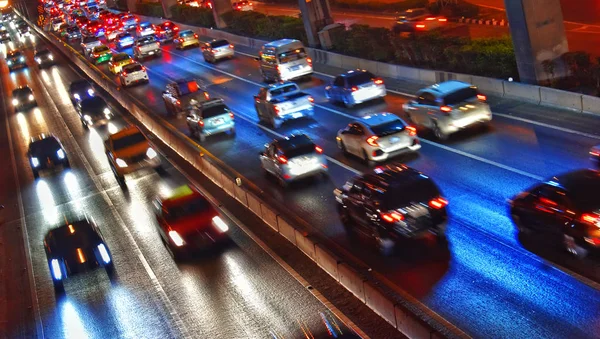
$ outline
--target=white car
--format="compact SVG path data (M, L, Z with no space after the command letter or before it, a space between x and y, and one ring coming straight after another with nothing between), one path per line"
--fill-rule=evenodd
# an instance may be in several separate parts
M52 26L51 28L53 32L58 32L61 28L62 25L66 23L61 19L54 19L52 22Z
M119 79L121 86L126 87L130 86L134 84L143 83L148 83L149 81L148 75L145 67L137 62L123 66L120 74L119 75Z

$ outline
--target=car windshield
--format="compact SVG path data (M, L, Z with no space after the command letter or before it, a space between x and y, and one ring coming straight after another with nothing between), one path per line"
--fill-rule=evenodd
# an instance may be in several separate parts
M130 59L130 56L127 54L118 54L114 56L113 57L113 61L118 61L116 62L123 61Z
M26 87L24 88L15 89L12 93L13 97L18 98L22 98L32 94L32 92L30 88Z
M77 32L80 30L76 27L68 27L67 30L67 32L72 33Z
M37 51L35 54L35 56L41 56L45 55L50 54L50 51L48 50L40 50L42 51Z
M283 152L286 157L290 159L295 157L315 153L315 145L310 138L305 135L301 135L287 139L279 140L279 147Z
M293 92L297 90L297 85L293 84L290 84L283 86L270 90L271 95L274 96L278 96Z
M371 126L371 130L373 131L376 136L382 137L400 132L404 130L406 126L400 119L395 120L391 121L375 126Z
M230 45L229 44L229 42L225 40L218 40L210 43L211 47L213 48L217 48Z
M229 110L226 105L222 104L218 105L215 105L207 107L202 109L202 115L204 119L210 118L213 117L220 115L226 114L230 111Z
M35 156L39 156L48 154L52 154L56 152L61 149L60 145L57 140L53 137L49 137L44 139L36 141L30 144L30 149L31 153Z
M81 103L81 109L86 112L93 113L101 114L106 107L107 109L107 105L103 99L99 97L92 97L88 99L84 99Z
M128 33L122 33L118 35L119 40L120 39L123 39L132 38L132 35Z
M200 198L191 199L182 203L178 205L169 207L166 211L166 215L165 216L167 220L172 221L183 218L209 210L210 206L209 202L204 199Z
M350 87L362 85L366 83L372 82L375 77L372 73L368 72L358 72L348 77L348 84Z
M284 53L279 53L278 58L280 63L286 63L306 58L307 56L306 52L305 52L304 48L301 48L289 51L288 51Z
M477 97L478 91L474 88L470 87L466 87L453 92L448 94L444 98L444 105L453 105L461 103L467 101L471 101Z
M185 37L190 36L194 34L191 30L184 30L186 31L182 31L178 34L182 37Z
M149 37L142 38L138 40L138 44L144 45L146 44L150 44L156 42L155 38L152 36L147 36Z
M142 70L142 66L139 64L132 64L134 65L130 65L123 67L123 70L127 72L135 72L140 71Z
M71 83L70 88L71 92L72 91L80 89L87 89L91 88L91 85L85 80L81 80L79 81L78 81Z
M111 50L106 46L98 46L94 48L94 52L96 53L107 52Z
M22 55L20 51L14 51L16 52L9 53L8 57L11 58L16 58L22 56Z
M414 178L404 181L392 182L391 184L382 195L382 203L384 208L388 210L394 210L403 207L412 203L428 203L431 199L436 197L440 194L438 189L430 179L419 176L418 178Z
M113 147L116 151L117 150L129 147L143 142L147 142L146 138L145 137L142 133L136 133L134 134L129 135L116 139L113 140Z

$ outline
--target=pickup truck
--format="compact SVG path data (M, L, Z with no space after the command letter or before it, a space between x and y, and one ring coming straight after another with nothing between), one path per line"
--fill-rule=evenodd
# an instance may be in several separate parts
M305 117L313 118L314 110L314 101L313 97L302 92L297 84L293 82L284 82L260 88L258 95L254 96L255 108L260 122L264 122L268 123L275 128L279 128L284 121Z
M180 113L185 112L188 107L196 105L206 101L210 99L208 92L202 88L201 88L196 79L180 79L167 84L166 89L162 94L163 99L168 113L172 115L176 115Z
M163 174L165 170L162 166L160 158L150 142L137 126L129 126L116 133L109 135L107 140L104 141L105 150L109 164L120 186L125 185L125 175L142 169L149 168L156 170L159 174Z
M94 47L100 46L103 44L102 43L99 38L92 36L84 36L83 35L81 44L82 52L85 56L88 56L91 51Z
M135 41L133 51L134 57L140 60L146 57L151 56L160 56L162 52L159 41L153 36L147 36L139 38Z

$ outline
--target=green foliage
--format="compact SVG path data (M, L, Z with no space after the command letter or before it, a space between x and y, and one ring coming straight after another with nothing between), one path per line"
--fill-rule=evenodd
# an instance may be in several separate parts
M123 11L128 11L128 9L127 0L116 0L115 3L116 8Z
M298 18L286 16L268 16L264 14L252 11L246 12L242 12L232 11L222 16L228 26L227 30L235 34L251 37L271 39L291 38L300 40L306 43L307 39L302 20Z
M211 27L215 26L214 18L212 10L204 8L194 7L183 5L174 5L170 8L172 16L172 20L183 23L192 25L196 25L202 27Z
M474 18L478 17L479 13L480 7L474 4L461 0L454 4L449 4L442 7L436 2L429 5L428 8L432 13L437 14L443 15L447 17L461 17Z
M158 17L164 17L164 14L162 6L160 2L158 3L143 3L141 2L136 4L136 12L139 14L147 16Z

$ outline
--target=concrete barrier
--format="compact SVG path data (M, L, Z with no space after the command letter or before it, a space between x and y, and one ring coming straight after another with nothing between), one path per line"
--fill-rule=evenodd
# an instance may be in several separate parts
M539 104L541 101L540 91L540 87L536 86L528 85L516 82L512 82L504 81L504 96L507 97L517 99L534 103Z
M399 66L396 66L397 70L397 77L409 80L420 82L422 82L420 78L419 71L419 69L410 67L402 66L397 65Z
M317 264L325 271L337 281L339 282L339 276L338 265L341 260L336 256L327 250L324 245L319 244L315 244L315 256Z
M395 316L398 330L399 330L409 338L431 338L433 331L426 326L423 322L407 310L397 304L394 308Z
M349 70L351 69L355 69L360 68L360 64L359 61L360 59L353 57L342 55L341 56L342 65L341 67Z
M235 192L234 187L235 185L232 179L231 179L225 175L223 175L222 178L223 184L223 188L230 196L235 197Z
M282 235L295 246L297 246L295 231L296 231L294 227L290 225L287 221L279 216L277 216L277 220L279 232Z
M335 67L343 68L342 58L343 56L339 54L329 52L325 52L327 53L327 65Z
M339 278L339 282L359 299L364 303L365 301L364 284L365 278L356 271L351 267L345 263L340 263L338 266Z
M583 111L583 105L582 94L570 92L544 87L540 87L541 103L546 105L550 105L561 106L570 109L579 111Z
M308 234L304 234L304 232L298 231L296 228L295 232L296 246L310 258L311 258L314 262L316 257L315 254L315 244Z
M375 75L382 77L393 78L397 78L398 76L397 72L398 72L396 65L386 63L378 62L377 63L377 69L375 73Z
M504 96L504 81L497 79L488 78L476 76L471 76L472 84L478 87L480 91L486 94L492 94L498 96Z
M365 299L366 305L370 307L374 312L378 314L394 327L397 327L395 312L394 303L387 298L380 290L376 285L369 281L364 283Z
M419 81L420 81L427 84L433 84L438 82L437 78L436 71L430 70L420 69L418 70L419 74L419 78L418 76Z
M372 73L376 75L377 75L377 66L378 62L369 60L362 59L358 59L359 61L359 66L358 68L362 69L367 70Z
M277 220L277 213L276 213L268 206L262 203L260 204L261 214L262 215L260 215L263 221L273 229L278 232L279 232Z
M259 217L262 217L261 212L260 202L259 201L253 194L246 192L246 196L248 201L248 206L251 211Z
M248 201L245 190L243 188L236 185L234 185L235 194L235 198L246 207L248 207Z
M598 114L600 114L600 98L586 95L582 95L582 108L584 112L588 112Z

